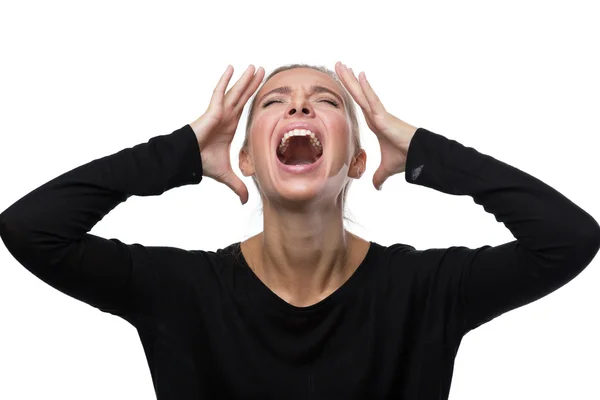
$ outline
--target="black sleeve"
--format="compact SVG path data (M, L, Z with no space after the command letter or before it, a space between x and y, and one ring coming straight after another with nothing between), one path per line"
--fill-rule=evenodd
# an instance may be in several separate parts
M121 316L129 316L153 313L163 286L176 279L174 260L188 255L185 250L167 247L148 247L138 244L127 245L117 239L107 239L86 233L109 212L132 195L145 196L159 195L168 190L180 186L200 183L203 173L198 142L190 125L186 125L170 134L153 137L149 141L90 162L63 174L39 187L20 199L0 214L0 236L13 257L33 274L56 289L106 312Z
M444 249L428 249L422 252L421 273L425 275L427 297L433 302L437 318L445 321L446 329L464 334L508 311L530 303L556 290L577 276L594 258L600 247L600 226L590 215L553 188L523 171L438 134L419 127L413 137L408 150L405 178L407 182L431 188L452 195L468 195L509 229L516 240L493 247L488 245L473 249L462 246L456 246Z

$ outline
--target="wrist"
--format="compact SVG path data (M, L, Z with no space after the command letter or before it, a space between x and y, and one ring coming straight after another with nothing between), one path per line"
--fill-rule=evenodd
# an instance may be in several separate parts
M206 136L202 133L206 131L205 123L207 123L200 117L194 121L189 124L191 127L196 137L200 150L204 150L204 136Z
M396 128L397 136L399 139L399 146L407 153L411 141L415 134L418 128L407 123L401 120L397 120L398 123Z

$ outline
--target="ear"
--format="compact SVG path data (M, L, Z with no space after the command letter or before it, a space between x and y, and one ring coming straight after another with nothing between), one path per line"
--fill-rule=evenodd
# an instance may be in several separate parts
M253 164L250 156L245 148L241 148L239 154L239 167L243 175L247 177L252 175L255 173L254 166Z
M357 155L354 156L348 172L348 176L358 180L363 175L366 170L366 164L367 156L365 150L361 148L358 151Z

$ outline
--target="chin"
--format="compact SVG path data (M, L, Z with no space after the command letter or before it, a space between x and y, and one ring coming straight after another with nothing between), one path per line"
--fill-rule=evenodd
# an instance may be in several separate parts
M298 204L309 204L323 198L325 187L322 180L319 184L319 178L306 179L282 180L275 181L273 189L276 192L272 195L277 199L273 203Z

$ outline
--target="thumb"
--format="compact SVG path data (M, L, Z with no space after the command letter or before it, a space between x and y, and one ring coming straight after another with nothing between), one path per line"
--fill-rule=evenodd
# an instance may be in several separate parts
M378 190L381 190L381 187L385 181L388 177L382 165L380 163L380 165L374 174L373 179L373 183L374 187Z
M227 186L235 193L239 196L242 205L246 204L249 196L247 187L243 182L231 169L229 173L226 177L223 182Z

